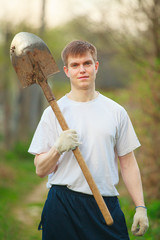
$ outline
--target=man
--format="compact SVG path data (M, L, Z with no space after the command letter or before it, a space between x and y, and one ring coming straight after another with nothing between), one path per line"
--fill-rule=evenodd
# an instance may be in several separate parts
M96 48L90 43L83 41L73 41L66 46L62 53L62 58L64 62L64 72L70 80L71 87L71 91L58 101L59 106L71 130L62 131L50 106L45 110L36 131L29 149L29 152L35 155L34 161L37 175L41 177L48 176L48 181L47 186L50 188L46 202L43 209L39 230L42 225L42 240L62 240L66 239L75 240L128 240L129 238L124 216L119 205L117 196L119 195L115 186L118 184L118 175L117 158L119 159L121 172L125 184L136 207L132 228L132 232L137 236L141 236L146 232L148 225L147 210L144 203L143 193L141 179L139 169L133 152L140 144L137 138L127 113L124 108L110 99L104 96L95 90L95 80L99 65ZM100 191L113 218L114 223L111 227L106 225L99 209L78 164L75 159L72 150L78 146Z

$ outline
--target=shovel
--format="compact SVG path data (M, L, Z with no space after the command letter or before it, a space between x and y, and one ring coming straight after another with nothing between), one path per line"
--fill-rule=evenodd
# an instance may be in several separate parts
M35 83L39 84L42 89L47 100L52 108L57 119L63 131L64 130L69 130L68 126L63 116L54 96L47 82L48 77L59 71L54 59L50 51L44 41L37 36L31 33L23 32L19 32L21 33L16 34L12 41L10 51L10 55L12 64L23 87L27 87ZM99 191L80 151L78 147L72 151L82 171L91 190L99 208L104 218L107 225L113 225L113 220L107 207Z

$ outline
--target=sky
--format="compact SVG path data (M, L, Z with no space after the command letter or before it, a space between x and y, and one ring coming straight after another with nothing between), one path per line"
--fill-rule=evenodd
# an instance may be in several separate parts
M24 20L31 24L35 26L39 26L40 22L41 15L40 14L42 6L42 0L0 0L0 20L6 20L12 24L15 25ZM49 27L53 27L65 22L66 21L70 19L74 16L78 14L82 14L87 12L91 10L94 15L94 9L93 4L96 0L88 0L84 1L76 0L46 0L46 12L45 10L46 15L45 19L47 24Z
M113 1L107 0L46 0L45 19L46 26L51 28L64 23L74 17L78 15L86 14L94 21L98 21L104 17L103 21L109 23L113 28L118 29L122 28L124 19L120 16L125 16L126 20L126 25L127 23L129 29L134 32L135 30L132 22L129 18L130 15L129 10L129 6L132 4L136 4L136 0L111 0ZM40 27L41 19L42 0L0 0L0 22L6 21L14 26L15 26L22 21L24 21L28 24L30 24L34 27ZM139 22L138 26L145 29L145 24ZM123 6L122 2L127 4ZM101 11L98 10L101 9Z

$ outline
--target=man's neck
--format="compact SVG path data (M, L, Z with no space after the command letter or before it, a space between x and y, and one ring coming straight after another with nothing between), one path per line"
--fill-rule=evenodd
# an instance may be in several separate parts
M71 90L67 95L68 98L75 101L80 102L86 102L90 101L94 99L98 96L99 93L98 92L94 90L94 91L83 90L79 91L73 91Z

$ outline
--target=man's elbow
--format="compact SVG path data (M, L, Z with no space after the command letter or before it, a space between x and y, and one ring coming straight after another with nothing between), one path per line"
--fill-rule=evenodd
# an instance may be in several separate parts
M40 155L36 155L34 160L34 164L36 169L36 171L35 171L37 176L39 176L41 178L45 177L45 175L41 168L40 169L39 165L38 156Z
M36 170L35 171L37 176L39 176L41 178L45 177L47 175L43 172L45 171L39 166L38 162L35 161L35 166Z
M36 168L36 175L40 177L41 178L43 178L47 175L45 174L44 173L44 172Z

